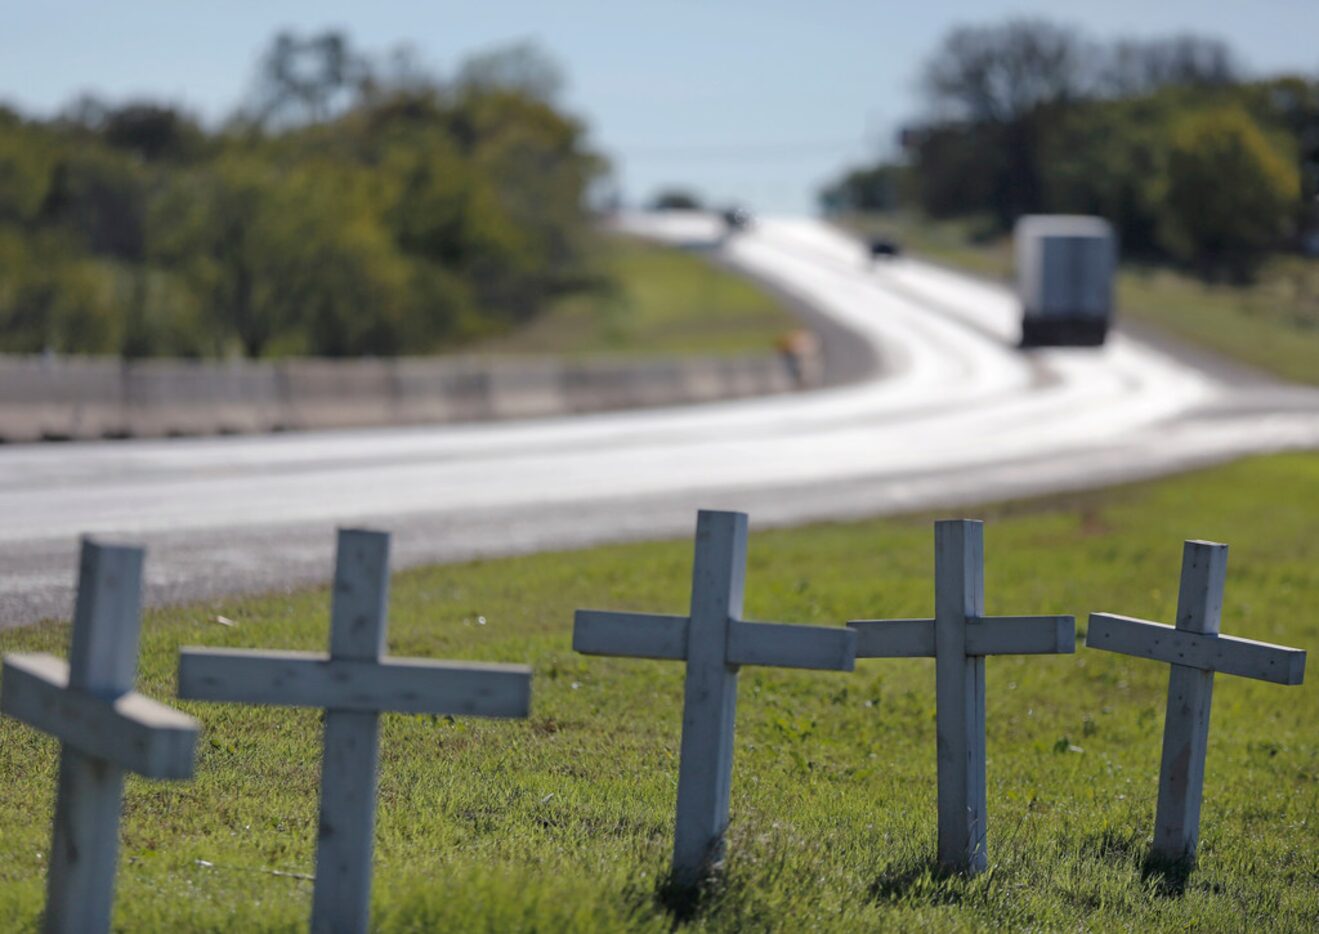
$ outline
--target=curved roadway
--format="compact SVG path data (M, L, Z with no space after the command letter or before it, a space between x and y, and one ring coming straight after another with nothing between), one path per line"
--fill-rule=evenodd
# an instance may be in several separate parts
M881 369L850 385L795 395L702 406L479 425L357 430L263 437L15 446L0 451L0 627L69 613L76 538L82 532L148 544L148 601L162 603L288 586L327 578L335 525L368 524L395 531L395 566L689 532L698 506L749 510L754 527L944 506L1094 486L1166 473L1251 452L1319 447L1319 392L1222 374L1119 333L1102 350L1042 350L1024 354L1010 347L1017 330L1015 301L1006 290L907 259L872 266L858 245L816 221L767 219L720 248L721 258L830 317L880 358ZM709 241L718 231L709 218L674 215L628 219L634 231L677 242Z

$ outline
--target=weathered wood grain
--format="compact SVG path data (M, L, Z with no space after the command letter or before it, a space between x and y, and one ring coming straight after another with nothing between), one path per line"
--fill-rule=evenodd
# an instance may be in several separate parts
M1213 688L1213 672L1173 664L1170 673L1153 848L1155 855L1177 860L1196 852ZM1220 629L1228 546L1189 540L1184 546L1176 627L1190 633L1216 635Z
M377 662L335 659L323 653L306 652L184 648L180 654L179 695L186 699L282 706L299 706L351 711L446 714L494 717L526 717L530 700L529 668L520 665L385 658Z
M984 657L968 655L966 642L967 620L984 614L983 579L983 525L977 521L954 520L935 523L935 640L938 821L937 848L939 864L947 870L977 873L987 868L984 697Z
M966 626L966 650L969 655L1026 654L1070 654L1075 652L1075 617L1067 615L1051 616L997 616L969 619Z
M678 884L694 884L706 867L721 859L729 813L737 684L736 669L729 665L726 654L730 621L742 613L747 537L746 514L702 511L698 515L693 571L676 814L673 873Z
M681 660L687 658L687 646L689 617L586 610L577 610L574 615L573 650L590 655L607 655L672 660Z
M982 872L987 866L986 748L985 741L985 656L997 654L1053 654L1075 652L1075 619L1070 616L985 616L983 586L983 524L972 520L948 520L935 523L935 619L853 620L847 625L858 633L857 658L935 657L936 661L936 720L938 784L938 861L944 869L971 874Z
M1170 669L1152 855L1162 861L1177 862L1195 858L1197 849L1214 678L1215 671L1284 684L1300 684L1304 676L1305 653L1301 650L1220 635L1228 545L1190 540L1184 543L1176 623L1175 627L1108 613L1091 613L1086 646L1170 663Z
M1154 622L1114 614L1091 613L1086 636L1086 646L1192 668L1251 678L1286 685L1299 685L1303 680L1307 653L1303 650L1236 637L1197 633Z
M111 699L69 689L67 664L52 656L40 653L11 655L5 659L0 705L9 715L59 739L65 745L89 757L101 759L124 770L159 779L185 779L192 775L198 724L191 717L133 691Z
M933 657L935 653L935 621L931 619L895 619L891 620L853 620L846 624L858 633L857 658Z
M739 513L701 511L698 515L690 614L686 617L578 610L574 619L573 649L585 654L687 660L672 873L672 880L680 886L694 885L721 858L729 813L738 668L743 665L769 665L798 668L853 670L857 635L845 629L741 621L747 539L747 517Z
M311 928L313 932L365 931L369 927L378 769L379 709L351 709L327 701L323 734L323 757ZM389 535L376 531L349 529L338 532L330 633L331 662L323 669L334 680L334 666L351 666L358 675L354 684L343 682L343 695L370 695L361 682L380 677L380 658L386 647L389 573ZM431 681L413 685L413 696L423 696Z
M198 725L193 719L133 692L140 630L140 587L144 552L140 548L105 545L84 538L81 551L69 664L44 653L6 656L0 709L58 738L62 744L47 884L46 931L58 932L97 932L110 930L124 773L131 770L155 778L186 778L191 776Z
M733 666L751 665L822 670L853 671L855 666L857 634L844 628L740 621L732 620L728 631L727 662Z
M529 713L531 672L527 666L385 658L387 642L388 568L389 535L367 530L341 530L338 539L329 653L184 649L179 656L179 695L192 699L325 708L321 793L311 927L314 932L365 931L369 925L378 763L379 713L387 712L523 717Z

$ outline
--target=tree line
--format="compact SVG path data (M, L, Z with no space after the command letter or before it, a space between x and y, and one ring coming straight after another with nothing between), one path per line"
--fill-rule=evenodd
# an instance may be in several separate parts
M111 107L88 97L51 119L34 119L0 106L0 351L184 356L385 355L429 352L510 328L534 316L555 296L594 286L586 194L606 166L588 147L585 127L556 103L561 76L555 63L533 47L516 46L473 57L445 80L428 72L406 48L380 60L357 52L344 35L332 32L314 36L278 35L263 57L250 98L230 120L211 130L177 107L146 101Z
M1079 32L1044 20L1013 20L1002 24L954 28L925 62L921 75L926 111L902 132L903 158L852 168L820 193L826 211L854 211L913 207L934 218L981 217L988 235L1008 230L1019 215L1038 212L1098 214L1114 223L1128 257L1179 262L1208 278L1248 279L1269 252L1299 247L1305 238L1319 238L1319 78L1297 75L1250 79L1233 51L1223 42L1191 36L1097 44Z

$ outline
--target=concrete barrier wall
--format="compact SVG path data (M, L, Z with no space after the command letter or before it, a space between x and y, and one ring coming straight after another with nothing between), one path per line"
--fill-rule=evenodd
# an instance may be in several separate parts
M460 357L341 360L307 359L268 361L121 360L110 358L65 358L0 356L0 440L9 442L43 440L219 434L359 426L437 423L537 417L648 406L686 404L794 391L820 384L819 354L809 351L798 354L647 359L471 358Z

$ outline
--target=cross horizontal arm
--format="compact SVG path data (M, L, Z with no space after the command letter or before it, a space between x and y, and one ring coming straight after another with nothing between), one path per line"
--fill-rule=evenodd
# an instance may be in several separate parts
M323 653L184 649L180 656L178 696L189 699L381 712L424 713L500 717L525 717L529 712L531 671L527 666L409 659L354 660L334 659Z
M14 654L4 659L0 706L6 713L50 735L87 756L108 761L125 769L151 778L184 779L192 775L199 726L195 719L133 691L111 699L69 688L69 667L51 654Z
M1002 654L1069 654L1075 652L1075 619L1071 616L1000 616L968 619L966 630L966 655L979 656Z
M847 626L857 632L858 637L856 654L858 658L921 657L933 657L935 653L934 619L895 619L891 620L856 620L848 622Z
M749 622L732 620L727 633L726 661L733 665L753 665L810 669L852 671L855 667L857 635L848 628Z
M658 659L681 660L687 658L689 618L685 616L676 616L585 610L577 610L574 617L573 650L584 654L622 656Z
M1303 650L1227 636L1195 633L1152 622L1113 614L1093 613L1089 618L1086 646L1165 662L1178 665L1291 685L1302 684L1306 654Z

